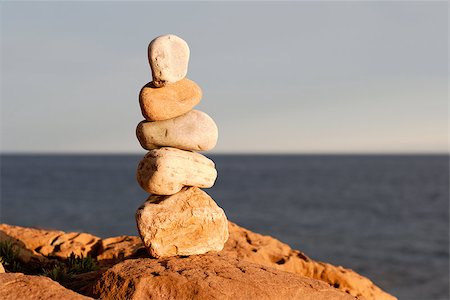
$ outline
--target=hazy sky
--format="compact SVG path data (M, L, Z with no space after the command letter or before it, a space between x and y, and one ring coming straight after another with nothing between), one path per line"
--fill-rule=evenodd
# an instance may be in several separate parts
M215 152L286 152L311 153L322 152L445 152L448 148L448 2L196 2L69 2L7 2L1 4L1 150L7 152L142 152L135 137L135 127L142 118L138 103L138 94L141 87L152 79L147 59L147 46L150 40L161 34L172 33L184 38L190 46L191 54L188 76L202 87L204 96L198 108L214 118L219 128L219 141Z

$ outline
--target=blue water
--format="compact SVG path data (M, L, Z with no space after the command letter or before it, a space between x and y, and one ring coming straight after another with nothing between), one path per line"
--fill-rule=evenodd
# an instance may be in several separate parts
M402 299L448 299L449 271L449 156L225 156L209 156L215 161L219 176L214 187L207 191L225 211L229 219L256 232L271 235L304 252L312 258L351 268L368 277L384 289ZM68 231L85 231L104 237L124 234L135 235L134 212L147 196L135 182L135 169L141 157L136 155L74 156L51 155L47 156L26 156L2 155L1 160L1 200L0 221L4 223L60 229Z

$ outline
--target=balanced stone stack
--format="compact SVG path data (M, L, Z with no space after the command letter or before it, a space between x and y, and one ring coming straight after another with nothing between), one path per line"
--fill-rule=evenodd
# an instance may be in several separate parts
M153 80L142 88L139 97L140 107L145 120L137 125L136 134L142 147L149 151L139 164L137 172L137 181L144 190L151 194L145 203L137 210L136 219L138 230L142 240L150 255L158 258L179 255L190 255L222 250L228 236L228 223L223 211L208 194L200 189L212 187L217 177L217 172L213 161L194 151L206 151L215 147L218 136L218 129L213 119L203 112L192 109L202 98L201 88L194 82L186 78L190 52L187 43L176 35L164 35L153 40L148 47L148 54Z

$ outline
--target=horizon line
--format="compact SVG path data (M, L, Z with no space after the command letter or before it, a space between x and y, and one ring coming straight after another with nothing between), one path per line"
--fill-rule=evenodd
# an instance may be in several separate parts
M259 155L263 156L274 155L282 156L280 155L292 156L296 155L315 156L313 155L322 156L328 155L343 156L347 156L351 155L358 156L415 156L413 155L422 156L449 156L450 152L434 151L436 152L426 151L414 151L416 152L406 151L366 152L362 151L348 152L342 152L338 151L334 152L329 151L301 152L300 151L294 152L256 152L258 151L252 152L248 151L242 152L224 152L194 151L203 154L224 156L222 155L239 156L252 155L256 156ZM32 151L28 152L22 151L0 151L1 156L15 155L20 156L30 156L34 155L39 156L51 155L60 156L64 155L85 156L97 156L102 155L106 156L121 155L140 155L149 152L144 150L143 152L122 152L94 151L90 152L86 151Z

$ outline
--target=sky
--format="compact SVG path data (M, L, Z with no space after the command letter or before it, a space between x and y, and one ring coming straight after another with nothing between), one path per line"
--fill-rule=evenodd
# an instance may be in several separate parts
M147 44L157 36L170 33L178 35L188 42L191 53L187 77L199 84L203 91L203 100L196 108L209 114L218 124L219 140L214 152L219 153L440 153L448 151L448 2L417 2L99 2L2 2L1 8L1 97L0 152L41 153L143 153L135 136L135 127L143 119L138 102L138 94L141 87L152 79L147 56Z

